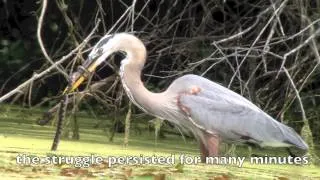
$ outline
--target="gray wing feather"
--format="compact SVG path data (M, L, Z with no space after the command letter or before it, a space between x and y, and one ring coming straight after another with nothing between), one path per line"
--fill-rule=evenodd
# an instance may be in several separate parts
M189 108L191 120L199 126L212 132L219 134L222 138L230 141L255 143L261 146L296 146L301 149L306 149L308 148L306 144L296 132L291 128L275 120L256 106L246 99L238 94L222 86L202 77L194 75L187 75L180 78L175 82L176 86L180 86L176 89L189 88L193 86L197 86L202 90L197 94L195 95L184 93L180 96L180 100L181 104Z

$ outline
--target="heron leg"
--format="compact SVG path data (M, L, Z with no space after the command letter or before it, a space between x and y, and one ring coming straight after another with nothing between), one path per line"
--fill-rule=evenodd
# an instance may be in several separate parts
M214 135L206 133L205 134L204 138L206 142L200 142L200 144L201 160L204 164L206 161L206 157L211 157L218 156L219 152L219 137L216 135Z
M206 157L208 157L209 153L207 147L206 149L206 145L202 142L200 142L200 148L201 158L201 162L204 163L206 162Z

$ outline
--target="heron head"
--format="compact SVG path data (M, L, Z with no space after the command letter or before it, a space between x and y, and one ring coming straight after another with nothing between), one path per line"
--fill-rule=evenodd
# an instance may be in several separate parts
M87 59L82 65L78 67L78 70L71 75L71 89L68 90L68 92L72 92L73 91L88 77L90 73L94 72L97 67L107 58L116 51L116 47L117 43L116 42L115 35L105 35L104 37L100 39L96 45L93 48L89 54Z
M121 52L127 54L126 50L128 50L128 48L136 48L138 47L143 48L142 54L145 56L145 47L141 41L133 35L132 34L124 33L119 33L111 35L106 35L100 39L90 52L87 59L83 64L82 66L79 66L78 71L72 74L71 79L71 83L72 83L71 87L64 91L64 93L73 91L88 77L90 73L94 72L97 67L103 62L111 55L116 52Z

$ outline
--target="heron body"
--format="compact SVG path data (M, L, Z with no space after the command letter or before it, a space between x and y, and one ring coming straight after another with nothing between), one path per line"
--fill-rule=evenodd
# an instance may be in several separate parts
M306 151L309 147L296 132L291 128L275 120L244 97L218 84L200 76L194 75L185 75L177 79L164 91L160 93L154 93L146 89L141 79L141 72L146 60L146 49L142 41L133 35L125 33L119 33L111 36L107 35L100 40L94 47L83 67L92 71L112 54L116 52L122 52L127 56L121 63L120 71L121 81L126 92L131 101L142 110L161 119L165 119L188 131L191 131L200 142L200 148L202 157L218 155L218 148L220 140L236 143L246 143L258 145L262 147L266 146L277 147L294 147ZM79 72L74 79L74 84L79 84L80 79L84 77Z

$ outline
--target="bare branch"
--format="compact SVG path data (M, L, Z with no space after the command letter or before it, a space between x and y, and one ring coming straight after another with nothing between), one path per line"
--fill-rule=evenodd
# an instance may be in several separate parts
M62 74L63 74L65 78L69 81L69 77L68 75L62 67L59 67L60 64L58 64L54 63L47 53L45 48L43 44L42 38L41 37L41 33L43 21L47 6L47 0L43 0L43 5L39 19L38 23L37 34L39 44L42 51L44 55L48 62Z
M94 33L97 28L98 28L100 21L98 21L96 25L90 33L83 41L83 42L69 53L61 58L61 59L55 62L54 65L51 66L45 70L38 74L36 73L34 73L32 77L17 87L1 97L0 98L0 103L9 98L13 95L19 92L24 88L34 81L42 77L50 72L57 67L55 66L58 65L59 65L69 58L86 45Z

